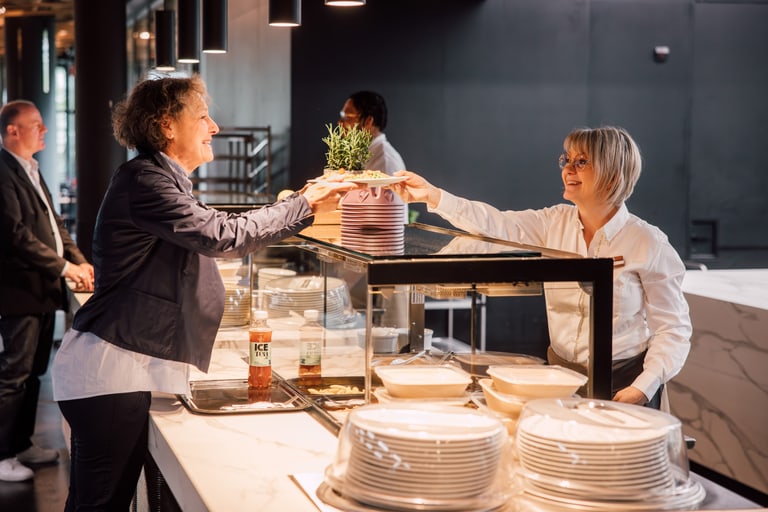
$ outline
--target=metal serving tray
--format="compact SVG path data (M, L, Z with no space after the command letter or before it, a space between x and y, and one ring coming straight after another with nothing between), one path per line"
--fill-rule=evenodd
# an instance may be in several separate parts
M236 414L297 411L307 409L312 403L290 386L281 378L273 374L273 380L271 389L260 393L248 390L247 379L197 381L190 381L190 395L179 395L180 399L191 412L201 414Z

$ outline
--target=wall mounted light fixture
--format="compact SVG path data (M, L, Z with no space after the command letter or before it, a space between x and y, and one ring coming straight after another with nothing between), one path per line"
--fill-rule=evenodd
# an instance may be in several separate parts
M301 0L269 0L269 25L280 27L295 27L301 25Z
M325 0L325 5L328 6L347 7L362 6L366 4L366 0Z
M198 63L200 60L201 44L200 35L200 0L177 0L178 36L178 62L183 63Z
M203 0L202 17L203 38L202 45L204 53L226 53L227 49L227 0Z
M175 22L174 11L170 10L157 10L155 13L155 69L159 71L173 71L175 68Z

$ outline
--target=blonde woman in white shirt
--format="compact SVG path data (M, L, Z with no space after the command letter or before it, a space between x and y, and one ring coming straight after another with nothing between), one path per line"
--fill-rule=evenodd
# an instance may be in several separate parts
M405 202L426 202L429 211L437 213L457 227L473 233L580 254L584 257L622 257L624 263L614 269L613 346L613 400L660 408L662 386L680 372L689 351L691 328L688 306L681 289L686 267L662 230L630 213L625 205L640 175L642 163L639 147L623 128L607 127L574 130L564 139L564 151L559 160L565 199L573 204L560 204L537 210L501 211L486 203L460 198L433 185L415 173L404 171L395 174L407 176L407 180L394 186ZM585 372L588 356L588 326L584 321L586 299L580 289L558 287L545 286L550 339L548 361Z

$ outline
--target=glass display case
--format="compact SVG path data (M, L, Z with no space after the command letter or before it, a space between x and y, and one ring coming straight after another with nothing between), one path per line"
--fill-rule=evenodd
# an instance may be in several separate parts
M588 330L589 354L587 396L610 400L611 392L612 317L613 260L605 258L583 258L577 255L472 235L463 232L419 224L405 226L403 248L396 251L373 251L376 255L348 248L342 242L341 225L328 225L311 228L283 242L280 247L294 249L292 266L299 276L313 275L312 282L290 282L291 289L282 289L272 284L271 293L259 299L279 315L301 315L300 309L310 300L312 307L319 309L326 329L357 329L365 351L365 375L366 401L370 399L372 367L378 364L400 364L420 358L436 358L430 347L430 330L424 328L425 300L468 300L472 311L496 297L539 295L558 288L578 288L584 297L584 328ZM471 314L468 349L472 355L477 352L477 315ZM304 290L322 290L316 296ZM396 345L390 338L397 335Z

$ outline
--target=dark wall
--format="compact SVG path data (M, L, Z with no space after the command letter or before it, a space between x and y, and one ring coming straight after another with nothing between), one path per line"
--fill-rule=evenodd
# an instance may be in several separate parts
M768 2L692 0L371 0L363 9L327 9L322 2L304 2L303 23L292 36L291 174L294 188L323 171L325 123L334 123L347 96L355 90L371 88L384 94L391 114L386 136L401 153L407 166L447 190L506 209L538 208L562 201L559 170L556 161L565 135L574 127L614 124L627 128L641 146L645 163L640 181L628 205L631 211L663 229L684 259L690 255L689 220L714 218L720 227L720 243L749 248L768 248L768 177L764 157L768 136L768 14ZM493 326L521 325L523 338L547 336L541 307L522 300L512 313L505 307L488 306L488 323ZM669 58L661 64L652 55L656 46L669 46ZM422 209L421 222L443 223ZM489 350L505 344L505 339L489 339Z

